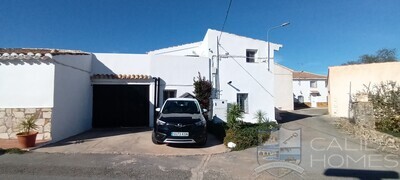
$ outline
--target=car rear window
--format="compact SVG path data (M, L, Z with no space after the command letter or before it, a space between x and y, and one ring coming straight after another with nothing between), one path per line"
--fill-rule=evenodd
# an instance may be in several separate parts
M191 101L167 100L162 111L163 114L178 113L184 113L193 114L200 113L199 109L195 102L193 101Z

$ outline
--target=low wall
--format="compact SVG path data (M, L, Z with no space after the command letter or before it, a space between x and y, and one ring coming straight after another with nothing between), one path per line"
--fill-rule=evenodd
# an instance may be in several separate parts
M40 113L36 123L38 126L37 132L38 130L37 140L51 140L51 126L52 108L0 108L0 139L17 139L16 134L20 131L19 127L19 123L24 120L30 117L36 113Z

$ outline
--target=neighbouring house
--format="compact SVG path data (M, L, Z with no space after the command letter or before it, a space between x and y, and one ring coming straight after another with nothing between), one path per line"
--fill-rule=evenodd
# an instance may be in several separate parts
M144 54L91 53L72 50L40 49L0 49L0 139L13 139L18 131L17 126L19 121L37 112L41 113L37 123L40 127L38 139L57 141L92 128L118 127L153 126L155 119L155 108L161 106L165 99L172 97L186 96L190 97L194 90L193 85L194 79L199 73L212 82L214 103L238 103L245 113L244 122L256 122L254 115L256 111L261 110L267 113L267 119L275 120L274 109L275 105L274 60L274 52L283 46L271 43L271 55L268 62L267 53L268 42L222 32L208 29L203 41L154 51ZM221 37L219 49L217 47L217 37Z
M352 103L352 99L355 94L365 91L367 87L372 88L373 85L378 84L382 82L393 81L400 82L400 62L388 62L384 63L363 64L355 65L349 65L329 67L328 76L329 107L329 112L331 116L336 117L342 117L351 118L350 109L350 104Z
M37 139L42 140L59 140L76 134L91 128L92 96L92 90L90 78L91 74L91 66L92 54L80 51L42 49L0 49L0 139L9 139L16 138L16 134L19 130L18 123L25 118L37 112L41 114L37 122L39 126Z
M309 107L328 107L328 99L327 80L326 76L316 74L308 72L302 71L293 71L293 97L295 106L305 105Z
M274 72L274 89L275 95L274 93L275 108L279 110L284 110L288 111L294 109L293 86L293 70L290 69L282 65L275 63Z

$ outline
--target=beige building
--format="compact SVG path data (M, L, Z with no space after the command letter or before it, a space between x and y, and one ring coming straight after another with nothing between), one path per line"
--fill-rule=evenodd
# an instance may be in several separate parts
M279 64L275 63L274 68L274 96L275 108L279 109L280 110L292 110L294 109L292 85L292 81L293 75L292 70L286 67Z
M386 63L376 63L370 64L352 65L329 67L328 76L328 88L329 112L331 116L336 117L350 117L349 109L349 105L353 99L349 98L359 92L362 92L365 88L365 86L372 86L381 82L392 81L396 81L400 84L400 62L388 62Z

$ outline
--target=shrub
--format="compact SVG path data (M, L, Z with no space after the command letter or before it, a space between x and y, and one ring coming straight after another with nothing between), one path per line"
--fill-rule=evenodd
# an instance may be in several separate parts
M253 115L255 116L254 119L256 119L258 123L268 122L269 121L267 117L265 116L267 115L264 111L260 110L259 110Z
M224 144L227 145L227 143L232 142L236 144L236 147L232 150L241 150L256 146L259 144L260 140L263 142L267 140L269 136L269 134L265 133L258 133L261 131L267 131L279 127L277 126L279 125L274 122L267 122L263 123L253 124L247 123L243 123L239 125L237 129L229 129L226 131L226 135L224 140Z
M205 79L205 77L202 77L199 71L198 76L196 81L196 78L193 78L194 84L193 82L194 88L194 93L202 108L209 110L210 101L212 86L210 82Z
M374 85L372 90L367 89L369 98L373 105L374 115L376 120L375 124L377 129L385 132L394 133L400 133L400 86L395 83L397 82L391 81L386 82L382 82L378 85Z
M238 104L230 104L228 108L227 117L227 126L231 129L235 130L238 129L242 121L243 115L243 113Z

